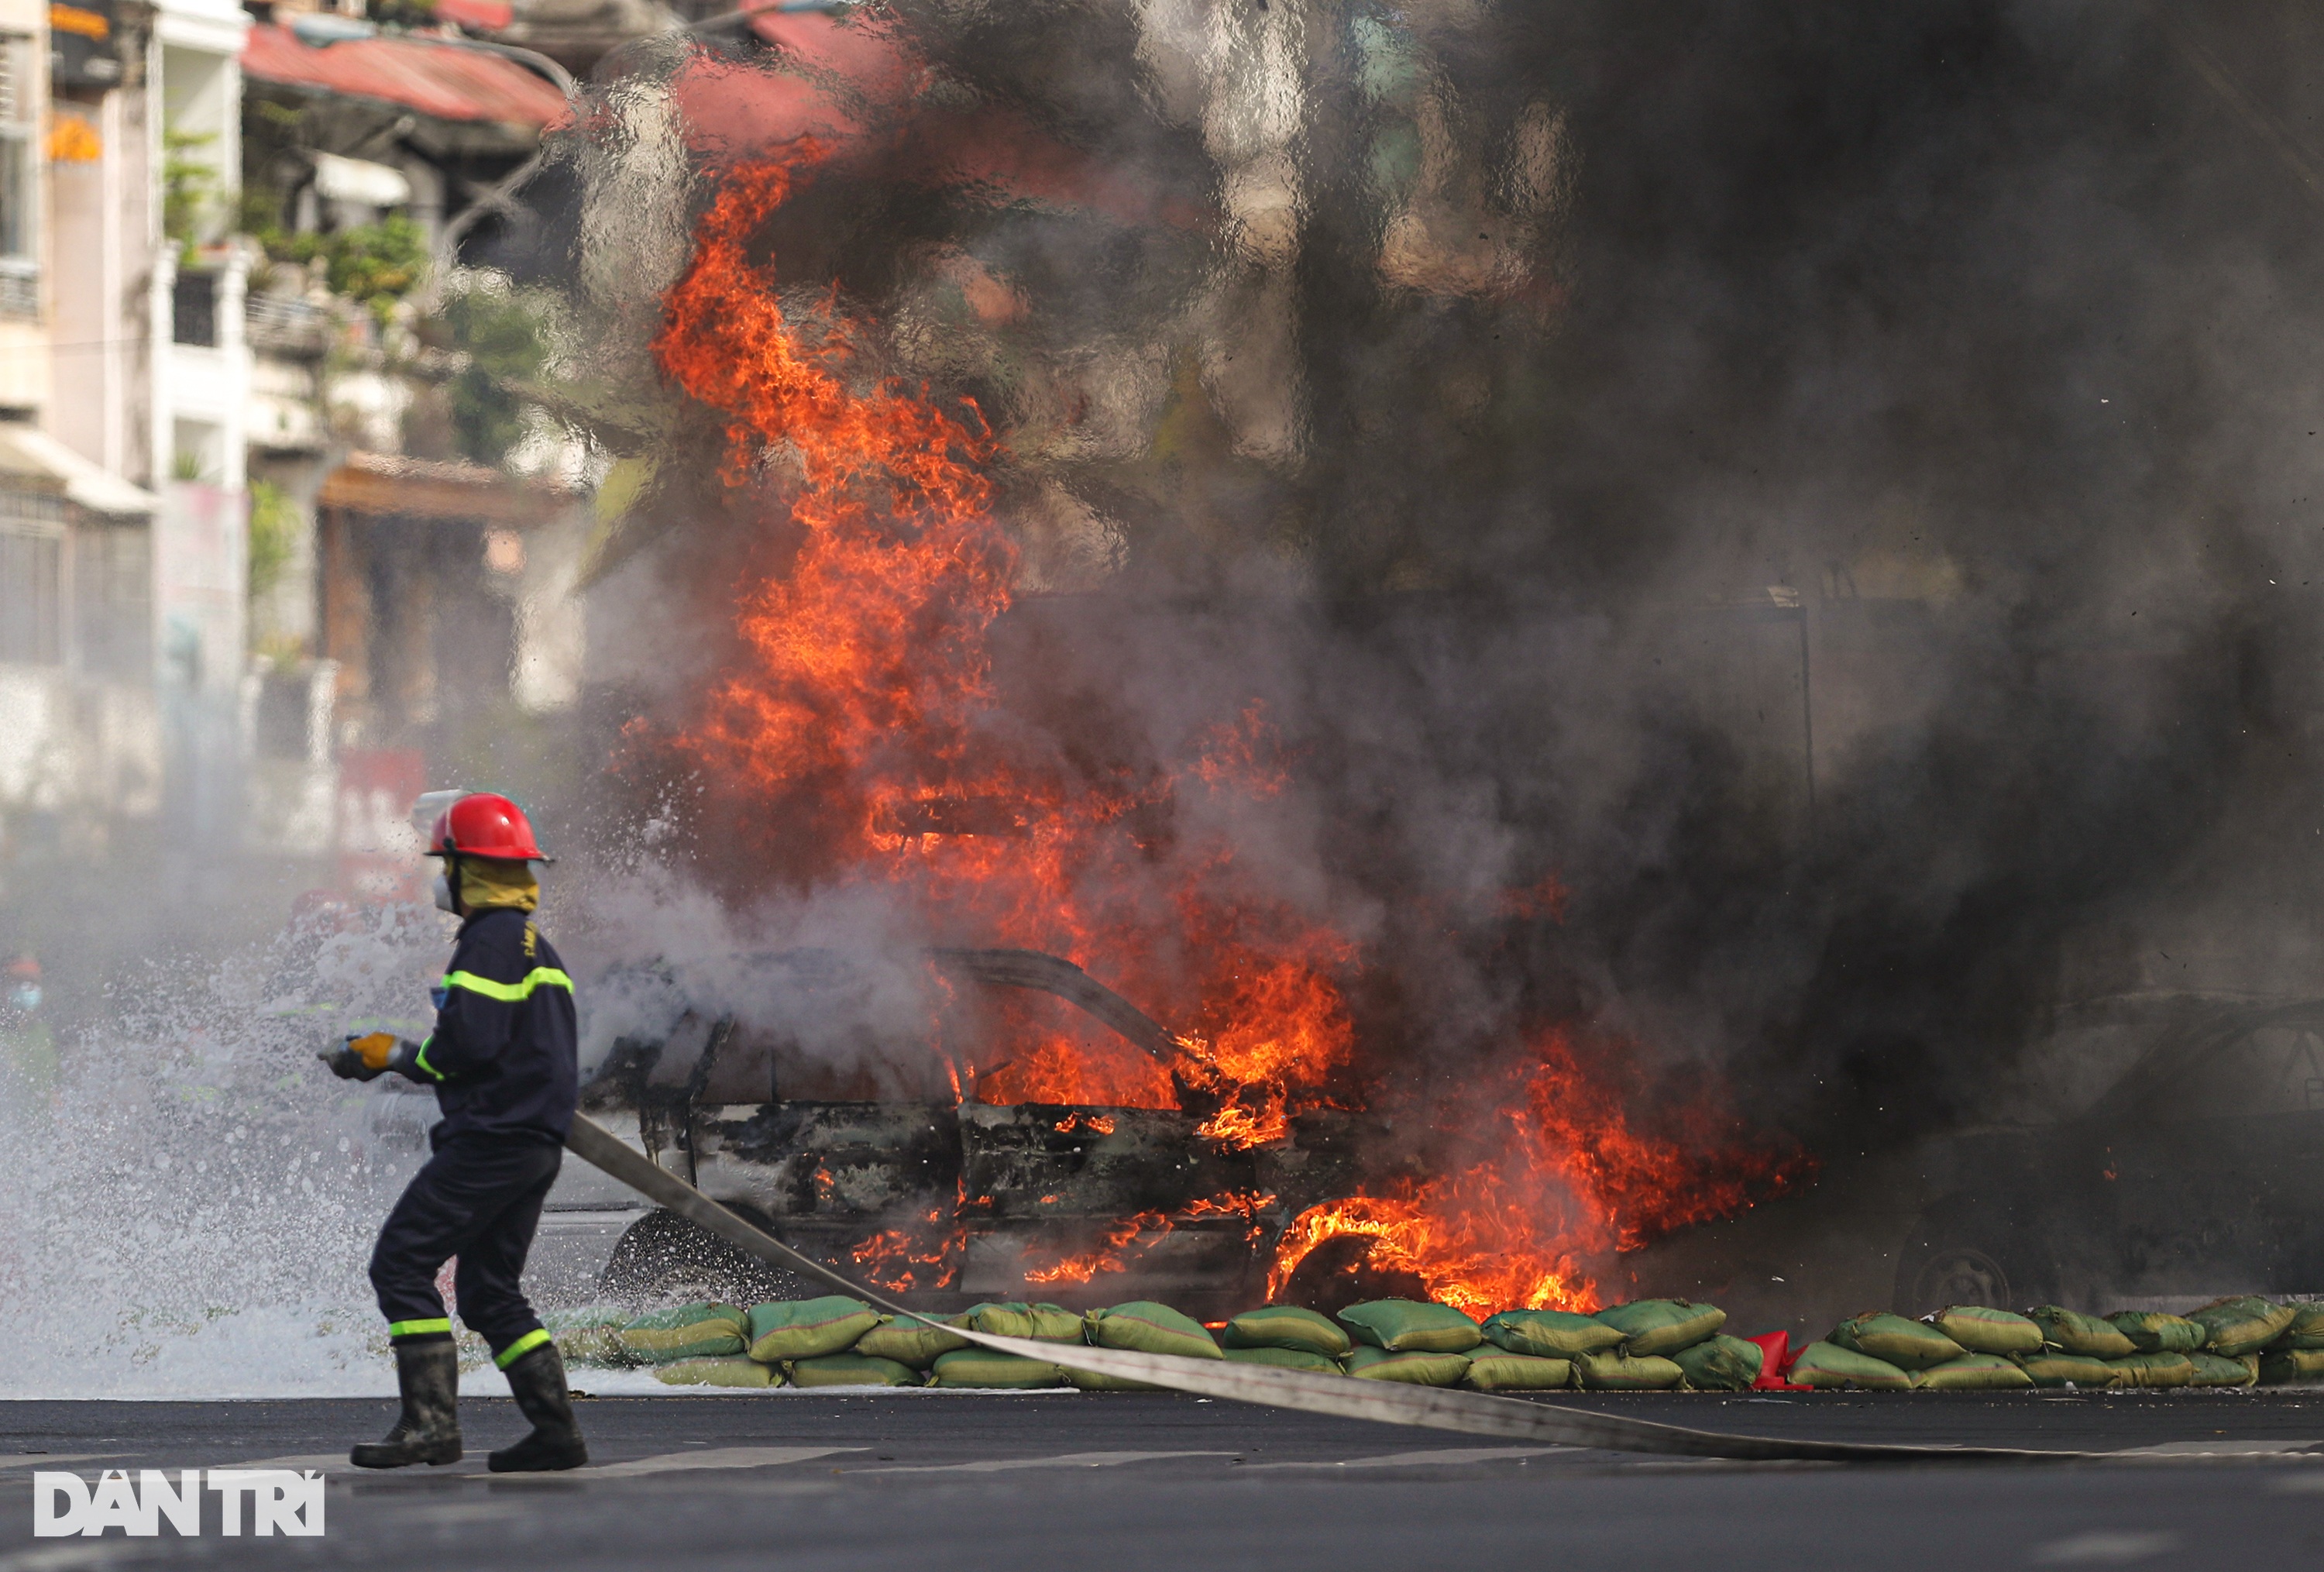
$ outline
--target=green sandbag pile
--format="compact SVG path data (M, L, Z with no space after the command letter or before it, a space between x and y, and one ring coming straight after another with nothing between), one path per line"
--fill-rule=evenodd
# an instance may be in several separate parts
M844 1386L916 1387L926 1383L923 1373L895 1360L849 1353L800 1358L785 1364L782 1369L792 1385L801 1388Z
M2041 1328L2047 1346L2065 1353L2107 1360L2126 1357L2141 1352L2127 1335L2109 1321L2053 1306L2041 1306L2025 1312Z
M927 1372L943 1354L971 1346L970 1341L942 1326L909 1317L882 1316L877 1325L864 1332L854 1345L853 1352L861 1356L888 1359L917 1371Z
M1390 1353L1417 1352L1464 1354L1484 1340L1478 1324L1460 1311L1443 1305L1403 1299L1384 1299L1351 1306L1338 1312L1337 1319L1347 1327L1358 1343Z
M2158 1311L2126 1311L2115 1314L2106 1318L2129 1339L2137 1353L2192 1353L2205 1348L2210 1337L2208 1328L2196 1321Z
M2324 1349L2282 1349L2262 1355L2258 1373L2258 1382L2269 1385L2306 1382L2324 1380Z
M1914 1391L1997 1391L2030 1388L2034 1381L2016 1361L1998 1354L1966 1353L1957 1357L1915 1372L1911 1379Z
M1085 1341L1083 1317L1049 1303L988 1302L973 1306L955 1318L956 1323L990 1335L1028 1340L1080 1344Z
M622 1345L620 1334L632 1317L622 1307L599 1305L548 1312L541 1317L544 1328L549 1331L564 1362L569 1366L619 1368L631 1366L638 1363Z
M1218 1344L1202 1324L1167 1306L1154 1301L1135 1301L1116 1307L1089 1310L1085 1318L1088 1343L1096 1346L1152 1354L1214 1360L1223 1357Z
M1961 1357L1969 1351L1936 1326L1886 1312L1859 1315L1840 1323L1825 1341L1851 1352L1875 1358L1906 1373L1923 1371Z
M2042 1328L2030 1318L2006 1310L1975 1306L1955 1306L1937 1312L1924 1319L1969 1353L2020 1357L2041 1352L2045 1341Z
M1268 1306L1234 1316L1228 1320L1220 1340L1231 1358L1232 1351L1268 1349L1305 1352L1335 1361L1348 1354L1353 1345L1349 1332L1333 1320L1312 1309L1287 1306Z
M763 1364L771 1364L843 1353L853 1348L863 1336L880 1325L881 1317L862 1301L847 1296L828 1296L807 1300L784 1301L754 1306L747 1314L745 1328L748 1356Z
M2117 1373L2117 1384L2126 1387L2181 1387L2194 1384L2196 1371L2190 1355L2182 1353L2162 1353L2135 1354L2107 1362Z
M1720 1333L1667 1356L1683 1371L1687 1385L1696 1391L1749 1391L1762 1371L1765 1355L1758 1345Z
M1684 1370L1672 1359L1658 1355L1636 1355L1615 1350L1580 1355L1572 1361L1579 1386L1587 1391L1667 1391L1680 1389L1685 1382Z
M1349 1307L1333 1318L1297 1306L1264 1306L1230 1318L1218 1332L1158 1301L1136 1301L1077 1315L1050 1303L987 1302L944 1318L883 1316L847 1295L740 1308L718 1303L687 1304L626 1319L606 1306L555 1314L546 1323L570 1364L650 1364L667 1383L737 1387L879 1385L1020 1390L1153 1391L1151 1384L982 1349L953 1328L1027 1339L1484 1392L1749 1391L1763 1373L1760 1345L1723 1333L1726 1316L1718 1307L1678 1299L1643 1299L1587 1315L1556 1310L1505 1310L1481 1322L1443 1304L1388 1299ZM1977 1306L1952 1306L1917 1321L1881 1311L1853 1317L1798 1353L1785 1375L1793 1385L1820 1390L1990 1392L2034 1387L2233 1387L2324 1380L2324 1304L2277 1304L2257 1296L2230 1296L2185 1316L2127 1310L2103 1318L2047 1305L2021 1314Z
M670 1385L705 1385L741 1388L764 1388L779 1383L779 1374L769 1365L739 1355L724 1356L683 1358L659 1365L655 1372L658 1380Z
M1462 1384L1472 1390L1489 1392L1540 1391L1562 1390L1572 1386L1576 1379L1573 1363L1570 1359L1512 1353L1489 1344L1482 1344L1470 1352Z
M1338 1361L1306 1350L1279 1347L1230 1347L1222 1349L1222 1357L1229 1362L1300 1371L1314 1373L1336 1375L1345 1373Z
M2256 1384L2262 1355L2255 1354L2229 1356L2198 1351L2185 1354L2195 1372L2190 1385L2200 1387L2241 1388Z
M2296 1306L2278 1305L2256 1296L2235 1296L2217 1300L2190 1313L2186 1318L2203 1327L2209 1335L2205 1348L2215 1354L2231 1356L2260 1351L2287 1330L2299 1313Z
M2298 1303L2293 1306L2294 1317L2270 1345L2270 1349L2314 1350L2324 1349L2324 1303Z
M1649 1299L1610 1307L1596 1313L1595 1319L1624 1335L1628 1353L1636 1356L1665 1356L1698 1344L1719 1332L1726 1321L1725 1312L1713 1306L1676 1299Z
M973 1346L941 1355L933 1364L934 1385L942 1388L968 1389L1028 1390L1063 1387L1068 1384L1065 1372L1056 1364Z
M1878 1357L1827 1341L1812 1344L1803 1349L1787 1372L1788 1381L1820 1390L1907 1391L1914 1384L1911 1373Z
M620 1347L629 1357L643 1364L664 1364L679 1361L743 1355L745 1348L745 1311L731 1304L697 1302L645 1314L628 1321L616 1336Z
M1499 1312L1480 1324L1483 1338L1500 1348L1513 1353L1566 1358L1618 1348L1627 1341L1626 1334L1592 1316L1557 1310L1521 1310Z
M1360 1379L1443 1387L1458 1385L1465 1377L1471 1363L1465 1354L1420 1349L1395 1351L1367 1344L1353 1348L1343 1363L1347 1375Z
M2081 1390L2103 1389L2119 1384L2120 1374L2106 1360L2048 1348L2023 1357L2019 1363L2034 1386L2051 1388L2073 1387Z

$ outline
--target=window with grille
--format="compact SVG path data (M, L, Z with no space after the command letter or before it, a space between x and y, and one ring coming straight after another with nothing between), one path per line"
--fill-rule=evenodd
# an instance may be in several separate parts
M39 208L38 117L41 61L36 54L32 39L25 35L0 33L0 317L38 318L39 298L37 264Z

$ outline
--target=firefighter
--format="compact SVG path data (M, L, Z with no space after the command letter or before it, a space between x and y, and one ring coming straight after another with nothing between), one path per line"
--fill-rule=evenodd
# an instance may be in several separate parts
M460 1318L484 1337L532 1431L488 1458L492 1472L569 1469L587 1461L558 1352L521 1290L520 1279L545 1199L556 1178L576 1101L576 1032L572 982L532 918L540 894L531 864L546 861L522 811L504 796L476 792L457 797L436 819L427 853L444 864L435 884L437 904L462 919L449 967L434 994L438 1013L434 1031L420 1044L383 1032L351 1037L320 1055L338 1076L367 1081L391 1069L435 1090L443 1116L430 1132L431 1155L388 1216L370 1262L370 1278L389 1326L403 1409L385 1440L353 1447L354 1465L379 1468L455 1463L464 1455L456 1419L457 1354L436 1275L456 1255L455 1285Z

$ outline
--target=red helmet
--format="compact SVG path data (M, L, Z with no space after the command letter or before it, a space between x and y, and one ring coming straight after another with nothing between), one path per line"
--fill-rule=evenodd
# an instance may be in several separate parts
M496 794L478 792L463 796L437 818L429 837L428 855L457 855L507 860L549 860L537 844L533 831L521 809L509 799Z

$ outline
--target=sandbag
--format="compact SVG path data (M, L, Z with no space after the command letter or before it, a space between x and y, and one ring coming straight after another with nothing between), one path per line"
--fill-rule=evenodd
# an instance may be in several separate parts
M2324 1380L2324 1349L2292 1348L2267 1352L2261 1356L2257 1375L2259 1384L2273 1385Z
M1357 1343L1391 1352L1465 1353L1484 1340L1478 1324L1462 1312L1443 1305L1402 1299L1384 1299L1351 1306L1338 1312L1337 1319L1349 1329Z
M1345 1373L1354 1378L1441 1387L1457 1386L1464 1378L1471 1362L1464 1354L1430 1350L1392 1351L1366 1344L1353 1347L1344 1362Z
M2128 1356L2138 1352L2127 1336L2110 1322L2056 1306L2040 1306L2024 1313L2043 1329L2045 1344L2062 1352L2107 1360Z
M2207 1349L2217 1354L2232 1355L2258 1351L2287 1329L2298 1314L2297 1306L2278 1304L2256 1296L2230 1296L2190 1312L2186 1318L2203 1326L2209 1334Z
M2117 1384L2126 1387L2176 1388L2192 1384L2195 1377L2195 1368L2187 1354L2172 1353L2137 1354L2106 1361L2118 1373Z
M1304 1349L1268 1346L1256 1347L1229 1347L1222 1350L1222 1356L1226 1361L1327 1374L1343 1374L1344 1371L1337 1360Z
M2269 1345L2271 1349L2324 1349L2324 1303L2295 1303L2293 1318Z
M895 1360L847 1353L803 1357L787 1364L784 1368L792 1384L801 1388L847 1386L917 1387L926 1383L923 1373Z
M1858 1316L1840 1323L1826 1339L1830 1344L1878 1359L1905 1372L1925 1370L1958 1358L1969 1352L1947 1334L1932 1326L1886 1311Z
M1572 1363L1578 1385L1587 1391L1672 1391L1684 1384L1684 1371L1672 1359L1665 1356L1626 1355L1609 1350L1575 1355Z
M1462 1384L1478 1392L1562 1390L1572 1385L1574 1379L1573 1364L1569 1359L1512 1353L1490 1345L1482 1345L1468 1355L1469 1363Z
M942 1354L933 1364L934 1385L944 1388L968 1389L1028 1390L1066 1386L1064 1371L1052 1363L973 1346Z
M1096 1346L1194 1358L1217 1359L1222 1356L1217 1343L1201 1323L1166 1305L1152 1301L1133 1301L1112 1308L1091 1309L1085 1316L1089 1342Z
M918 1371L927 1371L942 1354L971 1346L969 1340L940 1325L934 1326L912 1318L886 1316L859 1338L853 1351L860 1355L891 1360Z
M1296 1306L1267 1306L1230 1318L1219 1340L1227 1350L1279 1349L1305 1352L1335 1360L1348 1353L1354 1344L1348 1331L1331 1318L1316 1311Z
M763 1388L779 1384L778 1373L767 1364L739 1355L716 1357L685 1358L659 1365L654 1372L658 1380L670 1385L701 1385L742 1388Z
M1764 1355L1757 1344L1720 1333L1667 1356L1684 1372L1688 1385L1699 1391L1749 1391L1760 1373Z
M1665 1355L1701 1342L1720 1331L1726 1320L1725 1312L1714 1306L1677 1299L1650 1299L1610 1307L1598 1311L1595 1319L1624 1334L1629 1354L1637 1356Z
M2243 1388L2257 1383L2260 1355L2250 1354L2231 1357L2196 1350L2184 1355L2194 1369L2194 1377L2188 1384L2197 1387Z
M2035 1386L2054 1388L2070 1385L2082 1390L2101 1389L2119 1384L2121 1374L2103 1359L2047 1348L2021 1359L2020 1364Z
M2034 1384L2030 1375L2015 1362L2005 1355L1970 1352L1913 1374L1914 1390L1945 1391L1996 1391L2030 1388Z
M881 1317L862 1301L851 1297L835 1295L803 1300L768 1302L751 1308L745 1321L746 1353L752 1358L770 1364L841 1353L852 1348L864 1334L879 1324Z
M1625 1334L1594 1317L1560 1310L1515 1310L1499 1312L1480 1324L1484 1339L1508 1352L1570 1359L1582 1354L1605 1351L1619 1347L1628 1340Z
M1817 1342L1802 1350L1785 1374L1791 1382L1821 1390L1849 1388L1870 1391L1903 1391L1911 1389L1912 1376L1902 1369L1879 1358L1828 1342Z
M625 1324L618 1336L622 1348L633 1358L650 1364L665 1364L678 1360L740 1355L745 1351L745 1312L738 1307L722 1303L692 1303L640 1316Z
M962 1313L960 1322L989 1335L1032 1340L1081 1344L1084 1341L1083 1318L1053 1304L1013 1302L982 1302Z
M625 1368L638 1362L621 1344L620 1332L631 1318L627 1310L614 1306L594 1306L545 1313L540 1318L567 1365Z
M1151 1383L1127 1377L1065 1366L1061 1368L1065 1383L1083 1392L1157 1392L1169 1390Z
M2209 1338L2208 1330L2199 1323L2160 1311L2122 1311L2106 1318L2129 1339L2137 1353L2170 1352L2189 1353L2203 1348Z
M2028 1318L2011 1311L1977 1306L1958 1306L1941 1310L1925 1319L1967 1352L2015 1356L2034 1354L2042 1348L2045 1340L2042 1328Z

